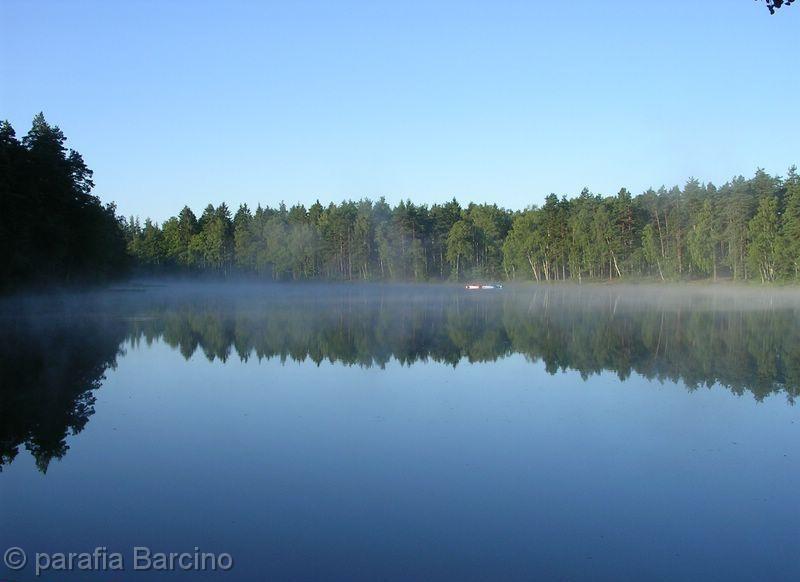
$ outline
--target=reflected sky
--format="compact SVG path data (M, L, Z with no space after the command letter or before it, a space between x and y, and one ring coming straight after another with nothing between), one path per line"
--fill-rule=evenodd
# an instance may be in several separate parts
M523 291L477 296L450 290L335 291L327 297L291 288L289 295L250 289L235 296L208 289L178 296L163 289L134 294L102 294L6 313L2 347L3 471L0 475L1 543L36 551L88 551L99 545L124 553L137 544L168 551L227 551L237 562L230 574L180 574L185 579L603 579L794 579L800 572L792 542L800 526L800 506L794 502L800 451L800 417L792 403L796 312L790 301L655 297Z

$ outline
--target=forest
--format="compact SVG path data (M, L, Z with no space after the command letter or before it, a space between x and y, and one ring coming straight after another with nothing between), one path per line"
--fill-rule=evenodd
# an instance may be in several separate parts
M115 204L103 205L93 193L92 174L80 154L65 147L66 137L39 113L27 135L19 141L9 122L0 124L0 193L4 210L0 217L0 240L8 256L1 269L5 289L29 284L98 281L128 275L210 276L219 278L248 277L270 280L413 281L488 279L551 281L573 281L651 278L660 282L699 279L767 282L800 280L800 177L793 166L783 178L758 170L752 178L736 177L720 186L690 178L682 187L650 189L634 196L625 188L610 196L584 190L575 197L548 195L544 203L516 211L489 204L449 202L429 205L404 200L393 206L383 198L346 200L339 203L250 208L243 203L234 211L224 202L207 205L198 215L187 206L161 224L148 218L117 216Z
M162 224L133 217L123 222L128 249L139 267L150 273L212 273L223 276L247 274L274 280L402 280L407 281L483 279L554 281L606 280L648 277L663 281L705 278L761 281L797 280L800 273L800 178L793 167L785 179L757 171L753 178L738 177L719 187L692 179L682 187L651 189L635 197L624 188L613 196L603 196L584 190L575 198L550 194L543 205L515 211L488 204L461 205L457 200L428 206L403 200L392 208L384 199L347 200L337 204L258 206L254 211L243 204L233 213L225 203L207 206L198 217L188 206Z
M4 258L0 265L0 289L5 290L35 285L65 285L106 281L127 274L130 265L122 222L117 216L114 204L103 204L93 193L92 173L79 153L65 147L66 138L58 127L49 125L41 113L34 117L30 131L19 141L9 121L0 122L0 244Z

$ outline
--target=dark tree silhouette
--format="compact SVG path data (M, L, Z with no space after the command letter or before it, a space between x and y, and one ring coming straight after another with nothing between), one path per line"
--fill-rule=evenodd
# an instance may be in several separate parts
M69 451L68 437L82 431L94 412L95 392L102 384L107 370L114 367L126 329L124 322L88 317L66 310L49 313L43 320L35 317L18 317L24 308L10 310L17 315L13 318L3 312L0 336L0 471L16 457L22 446L34 456L38 469L45 473L51 461L61 459ZM40 314L50 308L39 306L35 309Z
M41 113L34 117L31 130L19 141L12 126L6 121L0 123L0 247L6 251L0 269L0 290L39 284L65 284L102 280L121 273L128 263L123 232L113 204L104 205L91 192L93 188L92 173L79 153L65 147L66 138L58 126L49 125Z
M778 9L785 5L788 6L792 4L795 0L766 0L767 6L771 14L774 14L776 9ZM762 1L758 0L756 1Z

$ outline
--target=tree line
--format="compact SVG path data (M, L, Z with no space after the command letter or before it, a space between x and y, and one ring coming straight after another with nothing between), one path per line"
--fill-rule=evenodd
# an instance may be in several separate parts
M651 276L662 281L719 277L766 282L800 279L800 178L793 166L785 179L758 170L752 178L737 177L720 187L691 178L683 187L651 189L635 197L624 188L615 196L602 196L585 189L575 198L548 196L543 204L517 212L491 204L460 205L457 200L429 206L406 200L392 207L383 198L322 204L251 208L241 204L234 214L226 204L208 205L198 218L188 206L162 224L133 217L122 222L129 251L141 268L151 273L213 273L218 275L249 274L276 280L461 280L470 278L551 281L609 280Z
M114 203L103 205L93 193L92 173L79 153L65 147L65 134L38 113L29 132L20 141L8 121L0 123L0 241L7 257L0 265L0 288L106 280L129 273L186 275L249 276L277 280L411 281L485 279L574 281L652 277L662 281L701 278L768 281L800 279L800 178L793 166L784 179L758 170L752 178L736 177L720 187L691 178L683 187L651 189L635 197L624 188L614 196L602 196L585 189L576 197L549 195L543 204L516 211L489 204L449 202L427 205L406 200L392 206L383 199L346 200L340 203L251 208L241 204L235 212L225 203L207 205L199 217L187 206L165 222L118 217Z
M41 112L33 120L31 129L21 140L17 139L15 130L7 120L0 123L0 247L3 251L3 259L0 263L0 290L29 285L65 284L101 281L124 274L129 266L129 259L122 221L117 216L114 204L103 205L91 192L93 188L92 173L78 152L65 147L66 138L58 127L49 125Z

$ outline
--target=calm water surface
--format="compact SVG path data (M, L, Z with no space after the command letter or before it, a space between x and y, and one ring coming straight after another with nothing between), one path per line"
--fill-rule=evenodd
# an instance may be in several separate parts
M800 463L800 415L794 401L800 387L800 300L790 292L629 289L619 287L523 288L473 294L454 287L262 286L224 287L175 285L3 303L0 313L0 551L16 545L28 552L88 552L101 545L130 559L133 546L146 546L155 552L228 552L235 561L229 572L45 572L40 580L206 579L211 580L795 580L800 578ZM0 579L36 580L32 565L15 573L0 565Z

